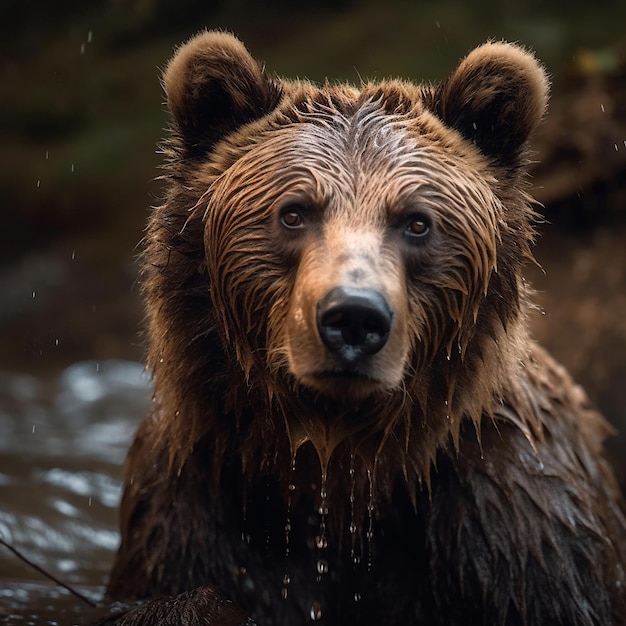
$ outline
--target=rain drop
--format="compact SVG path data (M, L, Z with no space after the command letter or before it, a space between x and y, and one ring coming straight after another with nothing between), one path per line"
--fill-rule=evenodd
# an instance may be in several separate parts
M322 612L321 605L318 601L314 601L311 606L310 611L310 616L311 620L316 621L320 620L322 616Z
M49 151L46 151L45 155L45 159L48 160L49 158Z
M37 188L40 188L40 182L42 181L38 180L37 181L37 185L36 183Z
M85 51L85 43L81 43L80 54L83 55L84 55Z
M316 547L319 549L323 549L327 548L328 542L327 544L327 539L325 535L317 535L315 539Z
M318 574L327 574L329 569L329 566L327 561L323 559L319 559L317 562L317 570Z
M36 291L32 291L32 298L34 299L36 296Z
M600 105L600 106L603 113L605 112L605 108L603 104Z
M92 505L92 499L91 495L88 499L88 506L91 507Z
M90 29L88 32L87 39L87 43L92 43L93 37L93 33Z
M71 164L71 168L70 168L72 173L74 173L75 169L75 168L74 164Z
M36 425L34 423L32 426L32 434L35 434L36 429Z
M71 258L71 260L75 260L76 253L74 252L76 251L72 251Z
M360 602L361 598L361 594L357 592L357 593L354 594L354 601L356 602Z

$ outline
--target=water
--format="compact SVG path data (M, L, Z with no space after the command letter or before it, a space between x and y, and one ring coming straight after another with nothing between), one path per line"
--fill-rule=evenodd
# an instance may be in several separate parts
M43 381L27 375L0 374L0 537L36 564L96 602L102 597L114 552L118 545L117 512L121 492L122 464L137 423L148 410L151 393L149 381L141 365L125 361L79 362L66 370L54 381ZM0 624L87 624L93 617L86 604L48 580L0 545Z

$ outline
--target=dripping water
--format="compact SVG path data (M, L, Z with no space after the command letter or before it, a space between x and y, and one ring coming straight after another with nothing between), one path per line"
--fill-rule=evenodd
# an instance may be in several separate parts
M368 516L368 529L366 534L368 555L367 566L367 571L371 573L372 565L372 551L373 529L374 499L374 489L372 473L368 468L367 472L369 487L369 496L367 508Z
M322 576L328 573L328 562L326 558L327 541L326 530L326 521L328 513L327 496L327 475L325 467L321 475L320 497L320 506L318 511L320 516L320 522L319 533L315 539L315 544L318 551L316 566L317 577L317 581L320 582Z
M322 617L322 613L321 604L317 601L313 601L310 610L310 616L311 620L315 621L319 621Z
M355 458L353 453L351 456L349 472L350 478L350 494L349 498L350 504L350 522L349 529L351 541L351 559L355 567L357 565L356 548L356 535L357 527L355 517L355 489L356 481L354 463Z
M285 558L288 564L290 552L291 521L292 501L292 496L296 489L295 479L296 463L295 454L292 459L291 471L292 473L291 479L288 485L287 506L287 510L285 526ZM287 599L289 586L291 580L290 578L288 565L287 564L285 573L283 578L282 585L281 595L283 599Z

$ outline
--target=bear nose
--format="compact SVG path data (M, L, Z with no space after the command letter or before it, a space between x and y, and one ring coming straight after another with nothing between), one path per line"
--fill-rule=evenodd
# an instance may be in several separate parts
M329 350L338 354L345 363L353 365L360 357L373 354L381 350L387 341L391 327L392 313L383 295L374 289L336 287L327 293L317 304L317 324L320 337Z

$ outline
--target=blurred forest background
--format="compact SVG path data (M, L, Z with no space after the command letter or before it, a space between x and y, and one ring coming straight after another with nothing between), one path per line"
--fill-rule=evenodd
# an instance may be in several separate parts
M468 50L489 38L518 41L534 49L553 75L554 94L551 112L535 142L534 190L547 220L535 253L545 272L528 268L544 313L534 319L535 333L571 370L612 422L626 433L626 135L626 4L621 0L554 1L516 0L435 1L277 0L262 3L243 0L91 0L1 0L0 19L0 370L50 376L77 360L119 358L142 361L143 353L139 332L142 316L135 259L150 206L159 200L157 144L168 121L158 77L175 46L202 28L222 28L235 32L272 73L321 81L326 77L348 81L395 76L432 81L442 79ZM624 435L612 445L622 478L626 475Z

